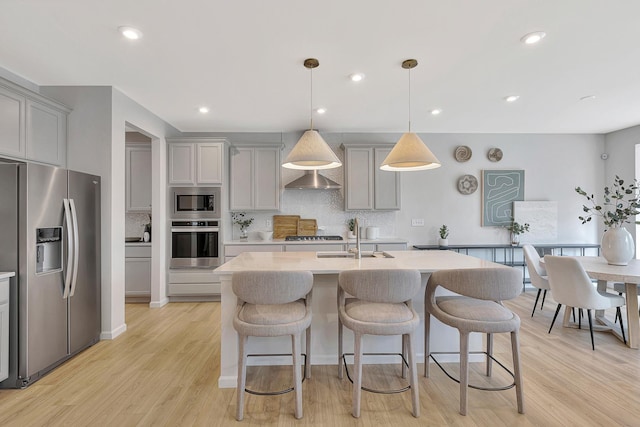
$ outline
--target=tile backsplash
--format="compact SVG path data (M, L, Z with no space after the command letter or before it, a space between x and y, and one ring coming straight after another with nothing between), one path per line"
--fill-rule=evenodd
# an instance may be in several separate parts
M125 216L125 237L143 237L144 229L145 225L150 222L150 215L143 213L126 213Z

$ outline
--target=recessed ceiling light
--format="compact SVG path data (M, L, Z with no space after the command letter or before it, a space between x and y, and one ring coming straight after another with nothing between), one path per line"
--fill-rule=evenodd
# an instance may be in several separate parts
M319 114L325 114L327 110L327 109L323 107L319 107L315 109L316 113Z
M516 101L521 97L518 95L509 95L504 98L506 102L507 102L511 103Z
M593 100L597 97L594 95L586 95L588 96L584 96L580 98L580 101Z
M208 107L204 106L200 107L199 107L198 111L203 114L205 114L209 112L210 111Z
M546 33L541 31L537 31L539 32L535 32L529 33L523 36L520 40L524 43L528 45L536 44L537 43L541 41L546 35Z
M355 73L353 74L352 74L348 77L354 82L358 82L362 81L365 77L366 76L362 73Z
M126 26L120 26L122 27L118 27L118 29L122 35L128 39L132 40L136 40L141 38L143 33L139 30L135 28Z
M433 115L437 115L441 114L442 110L440 109L434 109L429 112Z

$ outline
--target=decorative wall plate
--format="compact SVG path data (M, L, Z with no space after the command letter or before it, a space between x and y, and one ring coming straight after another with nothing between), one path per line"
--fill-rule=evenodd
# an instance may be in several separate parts
M497 148L491 148L488 152L487 156L490 161L494 162L498 162L502 159L503 155L503 153L501 149Z
M472 156L472 150L467 146L458 146L455 150L454 156L457 161L460 162L465 162L469 160Z
M458 183L458 190L461 194L468 195L474 193L478 188L478 181L476 177L472 175L467 174L459 178Z

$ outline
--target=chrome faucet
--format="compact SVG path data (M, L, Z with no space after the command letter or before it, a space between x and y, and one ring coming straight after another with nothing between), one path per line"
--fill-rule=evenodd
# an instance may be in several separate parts
M356 247L354 248L349 249L348 253L354 253L355 255L355 259L361 259L361 255L360 236L360 230L358 220L357 218L354 218L354 227L356 238Z

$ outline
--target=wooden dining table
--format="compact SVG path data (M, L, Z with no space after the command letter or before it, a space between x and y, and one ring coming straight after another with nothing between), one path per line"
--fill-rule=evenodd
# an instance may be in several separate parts
M585 256L572 257L577 259L590 277L597 280L597 290L604 292L607 288L607 282L625 283L626 313L628 329L627 340L627 344L630 348L638 349L640 342L640 316L638 310L638 284L640 284L640 259L632 259L626 266L610 265L603 257ZM595 318L598 323L602 325L606 325L618 338L622 340L622 336L619 329L615 324L604 317L604 310L597 310ZM570 320L571 310L566 306L564 315L563 324L566 327L570 326Z

